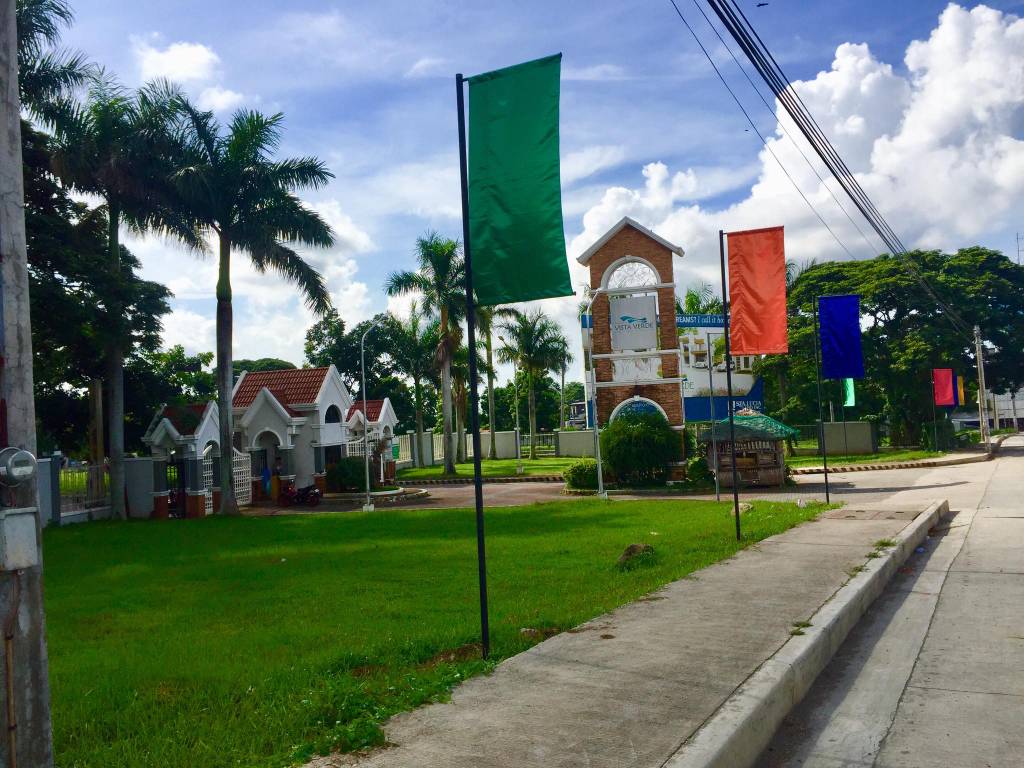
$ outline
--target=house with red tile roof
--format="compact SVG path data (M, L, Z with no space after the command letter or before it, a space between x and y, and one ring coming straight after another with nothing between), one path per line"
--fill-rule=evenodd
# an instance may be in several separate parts
M232 399L236 445L251 453L254 478L261 476L265 468L300 487L321 482L327 466L344 456L345 445L353 438L345 416L352 407L353 399L336 368L332 365L327 367L248 372L243 372L235 383Z
M394 432L398 419L389 398L381 399L367 399L366 404L366 419L363 413L363 399L356 398L346 415L346 422L352 432L355 439L360 439L366 422L369 423L371 438L390 438L394 436Z
M151 421L142 439L150 448L154 455L169 458L173 456L179 460L188 456L200 456L219 445L219 411L215 402L211 401L206 403L166 404L160 407Z

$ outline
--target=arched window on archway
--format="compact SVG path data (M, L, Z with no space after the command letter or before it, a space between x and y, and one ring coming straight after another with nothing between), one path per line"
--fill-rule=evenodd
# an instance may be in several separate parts
M339 408L335 405L332 405L327 408L325 415L325 423L329 424L334 423L341 423L341 413Z
M652 400L637 396L631 398L623 401L616 406L611 415L610 422L621 416L633 413L639 414L650 413L659 413L667 418L665 411L659 404Z
M604 287L612 289L656 287L660 282L659 275L650 263L635 257L627 256L617 262L612 264L605 276Z

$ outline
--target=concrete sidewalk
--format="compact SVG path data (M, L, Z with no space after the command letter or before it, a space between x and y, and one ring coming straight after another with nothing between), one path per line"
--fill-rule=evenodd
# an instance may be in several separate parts
M980 483L960 486L951 514L919 554L912 557L857 626L799 707L793 710L758 763L758 767L847 768L984 768L1024 764L1024 535L1024 439L1008 440L996 462L986 467Z
M342 765L453 768L590 766L612 768L661 766L754 672L789 640L795 623L808 620L850 577L880 539L896 537L925 507L917 504L916 509L868 507L862 511L836 510L826 517L765 540L743 552L569 632L558 635L499 665L493 675L472 679L455 690L451 703L432 705L394 718L386 729L390 747L365 757L336 756L313 763L319 768Z

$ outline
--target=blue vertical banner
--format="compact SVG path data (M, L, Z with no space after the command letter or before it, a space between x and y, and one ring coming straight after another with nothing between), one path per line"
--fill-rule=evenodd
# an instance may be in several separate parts
M820 296L818 300L822 375L825 379L861 379L865 376L861 342L859 295Z

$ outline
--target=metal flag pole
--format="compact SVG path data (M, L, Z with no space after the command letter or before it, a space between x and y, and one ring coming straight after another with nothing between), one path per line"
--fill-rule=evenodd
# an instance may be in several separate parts
M934 367L931 370L931 400L933 416L933 451L938 451L937 428L937 416L935 399L935 390ZM954 387L956 386L954 380Z
M711 344L711 336L710 332L706 332L706 339L708 350L706 358L709 374L709 418L711 429L712 457L714 462L714 470L716 501L720 501L720 481L718 473L718 463L717 444L714 429L715 416L714 409L713 378L713 348Z
M814 299L812 310L814 322L814 351L817 388L819 423L819 440L823 461L826 503L830 503L830 488L828 474L828 465L823 414L821 372L819 356L818 302L820 297Z
M456 78L462 219L463 223L463 246L465 269L467 340L469 356L470 402L470 426L472 435L479 589L482 656L486 659L490 653L490 647L482 484L481 467L481 445L478 406L478 388L476 358L475 319L475 303L473 289L472 266L469 230L469 208L463 75L459 73Z
M599 288L593 291L584 314L591 317L591 325L589 337L590 367L589 379L591 383L592 421L597 477L597 498L607 499L608 495L604 488L602 460L600 442L598 411L596 364L594 357L594 348L593 306L597 297L605 291Z
M730 322L730 310L727 291L725 240L725 232L720 229L719 234L723 311L723 323L725 346L725 363L727 383L727 407L729 423L733 494L736 538L738 542L741 538L741 529L738 487L738 474L736 464L735 431L731 369Z

